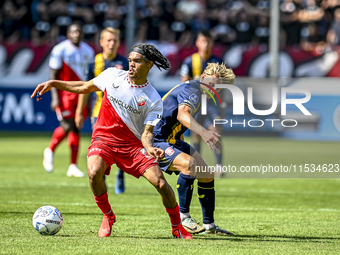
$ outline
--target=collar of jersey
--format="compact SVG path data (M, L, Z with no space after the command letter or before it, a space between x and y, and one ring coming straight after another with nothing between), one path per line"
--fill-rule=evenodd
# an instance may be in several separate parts
M129 84L130 84L132 88L141 88L145 87L149 85L149 81L148 81L144 84L140 85L136 85L131 82L128 76L127 75L127 80Z

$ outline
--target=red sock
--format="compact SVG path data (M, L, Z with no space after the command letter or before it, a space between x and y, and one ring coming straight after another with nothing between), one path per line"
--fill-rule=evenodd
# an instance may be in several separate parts
M166 208L166 210L169 215L172 226L172 227L176 227L177 226L181 223L180 214L180 209L177 203L177 206L175 208L169 209L171 208Z
M111 209L111 205L109 204L107 192L102 195L98 197L94 196L94 199L98 206L100 208L104 215L113 216L113 213Z
M70 131L68 135L68 144L71 150L71 164L76 164L77 162L78 153L79 147L79 134L74 132Z
M53 133L49 147L53 152L57 146L61 143L64 138L65 138L66 134L63 129L63 128L59 126L59 127L56 128Z

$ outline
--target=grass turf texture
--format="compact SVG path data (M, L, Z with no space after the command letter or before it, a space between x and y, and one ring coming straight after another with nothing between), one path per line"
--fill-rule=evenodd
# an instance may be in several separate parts
M340 179L302 179L228 178L215 180L216 196L216 205L215 220L219 226L237 234L236 236L195 235L193 240L178 240L172 238L169 219L155 189L143 178L139 180L126 175L126 192L121 195L114 194L116 167L107 179L109 187L109 199L117 217L112 236L108 238L98 238L97 232L102 220L102 216L94 201L86 178L70 178L66 176L69 159L69 153L65 141L57 150L55 157L55 170L51 175L42 169L42 152L49 142L50 137L46 135L1 133L0 138L0 254L202 254L338 254L340 250L340 194L339 189ZM269 163L275 164L326 163L340 163L338 155L339 144L335 143L289 141L276 138L236 138L224 137L225 151L224 164L231 164L236 166ZM60 210L64 218L64 224L60 232L54 236L41 236L32 227L32 217L36 209L44 205L52 205ZM81 142L79 168L85 171L87 147L90 141L90 137L84 136ZM199 221L202 221L200 205L195 194L192 202L191 215ZM206 148L202 153L210 165L214 164L214 157ZM170 184L175 190L177 177L165 175Z

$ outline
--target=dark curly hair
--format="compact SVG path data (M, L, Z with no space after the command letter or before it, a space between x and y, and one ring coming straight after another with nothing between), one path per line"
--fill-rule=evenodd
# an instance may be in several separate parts
M166 70L171 68L170 64L167 58L162 55L158 49L154 46L149 44L142 43L138 44L137 44L132 47L130 52L136 52L142 54L146 62L148 63L152 60L156 66L157 66L159 70L163 70L162 69Z

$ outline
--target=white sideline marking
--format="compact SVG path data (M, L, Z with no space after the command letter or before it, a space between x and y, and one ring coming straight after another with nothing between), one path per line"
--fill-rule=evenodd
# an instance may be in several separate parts
M265 208L245 207L217 207L214 209L221 210L235 210L256 211L282 211L311 212L340 212L340 209L325 208L311 209L305 208L307 209L300 209L278 208ZM42 202L36 203L38 202L22 201L8 201L3 203L8 204L33 204L31 205L39 204L51 204L55 205L74 206L96 207L98 206L94 203L96 202L90 203L75 203L53 202ZM138 205L114 204L111 206L116 207L129 207L150 208L163 208L162 206L142 205ZM191 208L199 209L202 207L198 206L191 206Z

